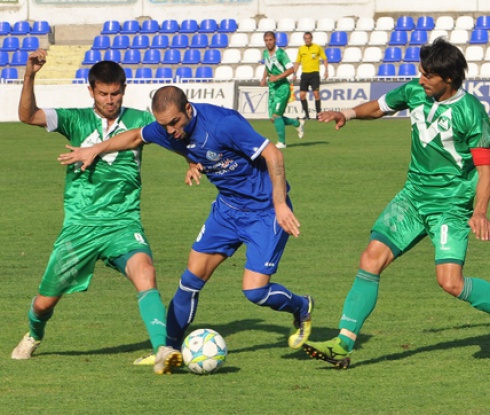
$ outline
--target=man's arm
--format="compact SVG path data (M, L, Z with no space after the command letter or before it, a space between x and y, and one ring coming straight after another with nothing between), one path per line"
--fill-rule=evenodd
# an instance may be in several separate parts
M19 104L18 111L19 120L24 123L37 126L46 127L47 122L45 112L38 108L34 92L34 82L36 74L43 66L46 62L47 52L42 49L38 49L38 50L30 54L27 61Z
M269 81L274 82L275 82L278 80L286 78L294 72L294 66L291 66L291 67L280 74L276 75L270 75L269 77Z
M289 234L295 237L299 237L299 228L300 224L290 208L286 202L287 196L287 191L285 175L284 159L282 152L275 147L272 143L269 143L266 148L262 151L261 155L266 161L270 178L272 183L273 192L272 196L278 224Z
M478 176L478 180L476 188L476 193L474 207L474 211L472 216L468 223L472 231L475 235L477 239L486 241L490 240L490 224L487 217L487 213L490 196L490 164L476 165Z
M345 125L347 121L354 118L361 119L375 119L380 118L386 114L380 109L378 100L373 100L359 105L351 109L340 111L326 111L318 114L320 122L328 123L332 120L336 122L335 128L338 130Z

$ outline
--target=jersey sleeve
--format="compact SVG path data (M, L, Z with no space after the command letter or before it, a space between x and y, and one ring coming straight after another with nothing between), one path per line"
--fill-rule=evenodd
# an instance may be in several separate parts
M324 49L320 46L318 46L319 50L319 53L318 54L323 61L327 61L327 59Z
M290 59L286 52L282 49L278 49L276 53L277 55L278 61L287 69L288 69L294 66Z
M181 140L177 140L173 138L167 134L163 127L159 125L156 121L155 121L142 128L141 133L142 138L145 143L154 143L159 145L171 151L173 151L185 157L187 157L188 152L185 143Z
M80 140L74 140L73 134L71 133L78 124L80 119L80 112L76 109L58 108L54 110L56 113L56 124L55 129L51 130L58 132L68 138L72 145L78 146L81 145L81 142L76 142ZM49 117L55 117L52 113ZM54 118L50 121L53 122Z
M404 110L409 108L408 103L410 98L410 94L413 89L412 86L414 82L418 85L418 79L416 79L397 88L396 88L379 98L378 102L382 111L386 113L393 113L399 111Z

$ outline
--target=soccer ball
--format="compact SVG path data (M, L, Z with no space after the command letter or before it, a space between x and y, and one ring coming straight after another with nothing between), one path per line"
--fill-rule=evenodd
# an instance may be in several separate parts
M227 346L225 341L219 333L211 329L197 329L190 333L185 339L182 345L182 354L184 363L191 372L202 375L215 373L222 367L227 357Z

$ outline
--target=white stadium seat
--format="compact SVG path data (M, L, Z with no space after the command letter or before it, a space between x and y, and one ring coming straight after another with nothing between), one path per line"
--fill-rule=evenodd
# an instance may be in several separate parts
M482 64L479 71L479 75L480 77L489 78L490 76L490 62L486 62Z
M245 48L248 44L248 37L247 33L233 33L230 38L229 45L227 46L232 47Z
M285 49L285 51L291 61L291 62L295 62L297 57L298 51L299 48L295 47L289 47Z
M328 78L334 78L335 76L335 69L334 65L330 64L328 64Z
M362 61L362 51L360 47L353 46L351 47L346 47L343 53L342 62L345 63L357 63Z
M254 78L254 68L250 65L238 65L235 71L235 79L244 80L253 80Z
M326 32L322 31L316 31L312 33L313 39L313 43L325 48L328 43L328 36Z
M439 16L436 20L434 29L437 30L446 30L451 31L454 27L454 20L452 16Z
M303 39L304 33L302 32L293 32L290 37L289 40L288 46L291 47L298 47L304 45L304 41Z
M233 69L231 66L225 65L220 65L215 69L214 78L214 79L219 80L226 80L233 79L234 77Z
M486 51L485 52L484 58L483 60L487 62L490 62L490 47L487 47Z
M373 63L379 62L381 61L383 56L383 52L381 48L376 46L369 46L364 49L363 57L362 61L364 62Z
M368 44L374 46L386 46L388 42L388 32L386 31L382 31L376 30L372 32L371 33Z
M348 41L348 45L351 46L362 46L367 45L369 38L368 33L367 31L355 30L350 35Z
M449 36L449 32L446 30L433 30L430 32L429 39L429 43L433 43L433 41L437 38L442 37L448 40Z
M278 20L276 29L277 31L286 32L292 32L295 30L296 24L295 20L291 18L282 18Z
M459 45L464 45L468 43L469 37L468 32L467 30L459 29L455 29L453 30L452 30L450 35L449 37L449 41L454 44Z
M357 67L356 72L356 78L361 79L372 78L376 77L376 68L374 64L370 63L362 63Z
M314 19L310 18L300 18L297 23L296 31L304 32L308 31L310 32L314 31L316 27L316 23Z
M276 23L275 19L271 18L262 18L259 22L257 26L257 31L263 32L270 31L275 31L276 29Z
M263 64L259 65L255 68L255 79L261 81L264 73L265 67L265 65Z
M392 31L393 30L395 25L394 18L390 16L382 16L377 19L375 29L376 30Z
M354 30L355 28L356 23L354 18L352 17L342 17L337 21L336 26L336 30L339 31L345 31L349 32Z
M334 19L326 17L327 18L322 18L317 21L317 23L316 30L329 32L333 31L335 27L335 23Z
M342 63L337 66L337 68L336 73L334 77L336 79L354 79L356 74L356 70L354 65L349 63Z
M478 62L483 60L484 56L484 52L482 47L478 45L471 45L466 48L466 49L464 53L467 61L470 62Z
M261 47L259 48L265 47L264 38L263 39L264 35L262 32L256 32L251 34L248 45L250 47Z
M238 21L238 26L237 31L240 32L254 32L256 29L256 21L252 18L245 18Z
M241 52L239 49L233 48L226 48L228 49L224 49L222 56L221 63L224 64L236 64L240 62L241 62Z
M252 63L257 64L261 62L262 60L262 49L254 48L249 48L244 51L243 56L241 63Z
M468 62L468 65L467 78L475 78L479 76L480 74L480 70L477 63L472 62Z
M468 15L463 15L465 16L461 16L457 17L454 27L454 29L467 30L473 30L475 25L473 17Z
M374 30L375 24L374 19L371 17L361 17L357 20L356 25L356 30L366 31L370 31Z

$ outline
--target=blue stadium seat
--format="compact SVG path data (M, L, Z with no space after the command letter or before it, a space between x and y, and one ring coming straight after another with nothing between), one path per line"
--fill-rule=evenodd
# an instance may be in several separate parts
M213 71L212 67L208 66L200 66L196 68L195 74L195 78L198 80L208 80L213 78Z
M160 50L156 49L149 49L147 50L146 50L143 57L142 64L159 64L161 61L161 54Z
M336 47L332 47L330 48L326 48L325 51L326 56L329 63L337 63L341 62L342 56L341 49Z
M191 48L199 48L203 49L207 47L209 44L208 36L206 34L198 33L192 36L191 42L189 46Z
M0 73L0 78L4 80L14 80L18 79L18 72L17 68L13 68L7 67L5 69L4 67Z
M158 67L155 72L155 76L156 82L161 83L169 83L173 81L173 73L172 68L168 67Z
M104 60L114 61L115 62L120 63L121 61L121 55L120 50L116 49L109 49L105 51L104 56Z
M175 82L187 82L191 79L193 78L193 72L191 68L190 67L182 66L183 67L178 67L175 72L174 79Z
M415 29L418 30L422 30L429 31L433 30L435 26L435 22L433 17L431 16L422 16L417 19L417 23Z
M13 35L25 35L30 33L31 32L31 28L29 22L25 21L19 21L15 23L14 22L11 33Z
M75 78L73 82L74 83L87 83L88 81L88 77L89 69L87 68L78 68L75 74Z
M135 65L141 63L141 53L139 49L129 49L125 51L123 58L121 62L123 64L128 64Z
M10 66L25 66L27 62L28 56L28 52L20 50L17 50L13 52L13 53L10 60Z
M417 69L415 65L411 63L401 63L399 67L398 72L398 76L405 77L413 77L417 76Z
M138 21L136 20L126 20L128 21L124 21L120 31L121 34L134 34L138 33L140 29L140 25Z
M20 50L29 51L34 51L40 48L40 42L38 37L32 36L28 36L30 37L24 37L22 43Z
M14 51L20 48L20 41L18 37L12 37L8 36L10 37L5 37L3 40L1 49L4 51Z
M400 62L402 59L402 50L400 47L394 46L390 46L385 49L384 59L383 57L383 62Z
M51 29L49 23L46 21L35 21L32 26L31 33L33 35L44 35L50 33Z
M112 43L112 49L128 49L130 46L130 40L129 36L125 34L120 34L122 35L118 35L114 36Z
M211 41L209 47L214 48L224 48L228 47L229 39L228 40L228 35L225 33L216 33L212 35Z
M163 58L162 63L167 64L177 64L181 62L181 53L179 49L167 49L164 54Z
M131 47L134 49L145 49L149 48L150 44L149 38L148 35L142 34L138 34L133 37Z
M401 16L397 19L394 30L409 31L413 30L414 28L414 21L412 17L410 16Z
M163 20L160 30L161 33L175 33L179 31L179 25L177 21L178 20L171 19L167 20Z
M217 31L218 31L218 25L215 19L205 19L200 23L198 31L202 33L213 33Z
M113 35L117 34L120 32L121 28L119 21L115 20L104 21L101 33L101 34L106 35L110 34Z
M236 20L234 19L229 18L227 19L223 19L220 23L218 28L218 32L227 33L232 33L236 31L237 31L238 25Z
M203 57L201 63L207 65L213 64L217 64L221 63L221 51L217 49L207 49L205 52Z
M5 51L0 51L0 66L7 66L9 63L9 53Z
M179 32L182 33L193 33L197 32L199 27L197 21L193 19L186 19L181 22Z
M152 42L151 43L150 48L163 49L167 48L169 45L169 39L167 35L166 35L160 34L162 35L157 35L152 38Z
M411 34L409 42L409 45L424 45L428 43L428 35L427 31L423 30L414 30Z
M93 49L106 49L110 48L110 37L107 35L98 35L94 37L92 48Z
M392 77L396 76L396 69L394 64L390 63L383 63L379 65L378 70L377 76L380 77Z
M346 46L348 42L348 37L347 32L343 31L335 31L331 33L330 39L329 46Z
M488 31L487 29L474 29L471 34L469 41L469 44L487 44L489 40Z
M396 30L391 33L388 45L393 46L398 45L403 46L407 44L408 40L408 36L406 31L405 31Z
M404 62L419 62L420 60L420 47L418 46L410 46L406 48L405 53L403 59Z
M133 72L132 68L125 67L127 68L123 68L126 76L127 83L132 83L133 73Z
M151 68L145 67L140 67L142 68L137 68L135 74L133 83L148 83L152 82L153 75L152 72Z
M288 46L288 37L286 33L284 32L276 32L276 45L279 47L283 48Z
M489 30L490 28L490 16L486 15L482 15L484 16L478 16L475 22L475 29L482 29Z
M0 35L4 36L10 34L12 29L11 24L8 22L4 21L0 21Z
M159 24L156 20L150 19L148 20L144 20L141 25L140 33L145 34L151 34L159 32L160 28Z
M196 64L200 63L201 57L201 53L199 49L187 49L184 53L183 59L182 60L182 64Z
M91 49L87 51L86 50L82 64L85 65L92 65L102 60L102 56L101 55L100 50L95 50Z
M188 35L184 34L176 34L172 39L170 46L172 48L186 49L189 45L189 39Z

